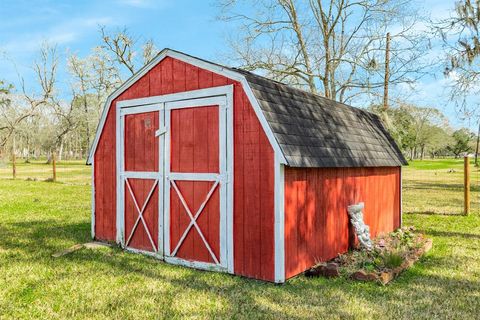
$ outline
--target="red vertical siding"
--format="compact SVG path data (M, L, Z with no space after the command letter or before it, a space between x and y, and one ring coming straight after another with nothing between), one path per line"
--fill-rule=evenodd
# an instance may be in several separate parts
M144 113L128 115L125 118L125 140L124 145L125 151L125 171L142 171L155 172L159 171L158 166L159 153L158 146L158 137L155 136L155 132L159 127L159 112L147 112L149 113Z
M323 168L308 169L286 167L285 172L285 260L286 278L291 277L305 270L320 261L326 261L348 250L352 233L346 209L348 205L362 201L365 203L364 215L365 221L370 227L371 235L375 238L379 233L392 231L400 226L400 168L396 167L384 168L339 168L327 169Z
M115 130L115 101L179 92L229 84L234 84L234 258L236 274L267 280L274 280L274 233L273 229L274 213L274 171L273 150L240 84L222 76L167 57L116 99L110 107L105 125L94 157L95 171L95 190L96 238L106 240L114 240L116 232L115 227L116 205Z

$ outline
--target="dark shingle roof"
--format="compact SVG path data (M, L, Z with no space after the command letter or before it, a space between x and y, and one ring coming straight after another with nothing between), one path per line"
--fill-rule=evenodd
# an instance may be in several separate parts
M407 164L405 158L377 115L310 93L303 91L240 69L231 69L244 74L284 154L289 166L298 167L365 167L398 166Z

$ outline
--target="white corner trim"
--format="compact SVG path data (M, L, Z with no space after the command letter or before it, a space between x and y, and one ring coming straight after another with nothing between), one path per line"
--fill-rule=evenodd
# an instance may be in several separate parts
M275 137L272 130L268 124L259 104L254 95L246 79L242 74L209 62L175 51L168 49L163 49L150 63L146 65L124 83L108 97L106 102L97 128L95 137L87 160L87 164L91 164L99 142L112 101L137 81L167 56L215 73L222 75L229 78L240 82L255 112L270 143L274 150L277 157L279 157L281 164L288 164Z
M284 198L284 166L278 157L275 157L274 166L274 181L275 185L274 198L274 241L275 245L274 264L275 276L274 278L276 283L281 283L285 282L285 236L284 227L285 229Z
M124 186L123 179L122 175L124 171L124 157L123 146L124 136L123 132L124 124L124 118L120 112L120 108L116 106L117 110L116 111L116 160L116 242L123 247L124 243L124 211L123 209L125 196L124 195Z
M234 213L233 209L234 197L234 151L234 117L233 113L234 105L234 96L233 86L231 86L226 96L226 118L226 136L227 146L226 150L227 156L226 162L227 180L226 184L227 194L227 217L226 221L227 247L227 265L229 273L234 274Z
M94 176L95 178L94 171L95 165L93 160L92 159L91 170L91 235L92 239L95 239L95 181Z
M399 199L400 205L399 203L400 209L400 227L404 226L403 225L403 186L403 173L402 166L400 166L399 169L400 172L399 173L400 177L399 178L400 181L399 186L400 190L399 191Z

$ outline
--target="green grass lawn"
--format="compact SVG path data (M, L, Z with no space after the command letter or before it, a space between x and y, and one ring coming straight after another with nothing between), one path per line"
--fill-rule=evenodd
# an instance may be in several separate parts
M204 272L163 263L152 258L108 248L94 250L84 249L57 259L52 258L51 254L77 243L90 241L90 203L89 168L75 164L65 166L80 173L68 183L54 183L35 181L0 179L0 319L37 318L99 318L133 319L194 317L199 318L361 318L430 319L434 318L455 319L477 319L480 306L480 216L476 214L470 216L438 215L418 213L404 215L404 225L413 225L433 239L434 247L428 254L391 284L384 287L370 283L360 283L342 279L311 279L300 276L289 281L284 285L276 285L219 273Z

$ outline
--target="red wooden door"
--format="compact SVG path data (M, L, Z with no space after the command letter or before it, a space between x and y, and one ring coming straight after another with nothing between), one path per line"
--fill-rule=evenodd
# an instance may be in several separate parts
M197 100L196 105L191 107L188 102L181 102L170 105L166 103L166 123L169 123L169 131L166 138L170 156L165 165L167 178L166 187L167 194L166 205L166 226L168 235L166 235L166 256L184 264L192 263L197 267L225 267L225 220L224 179L226 171L224 156L225 144L224 108L219 105L203 105Z
M123 193L124 197L124 243L126 247L144 251L157 252L158 248L159 208L159 159L162 155L159 146L159 139L156 134L159 127L159 111L127 114L123 117L123 147L124 157L123 170L121 174L124 185Z

